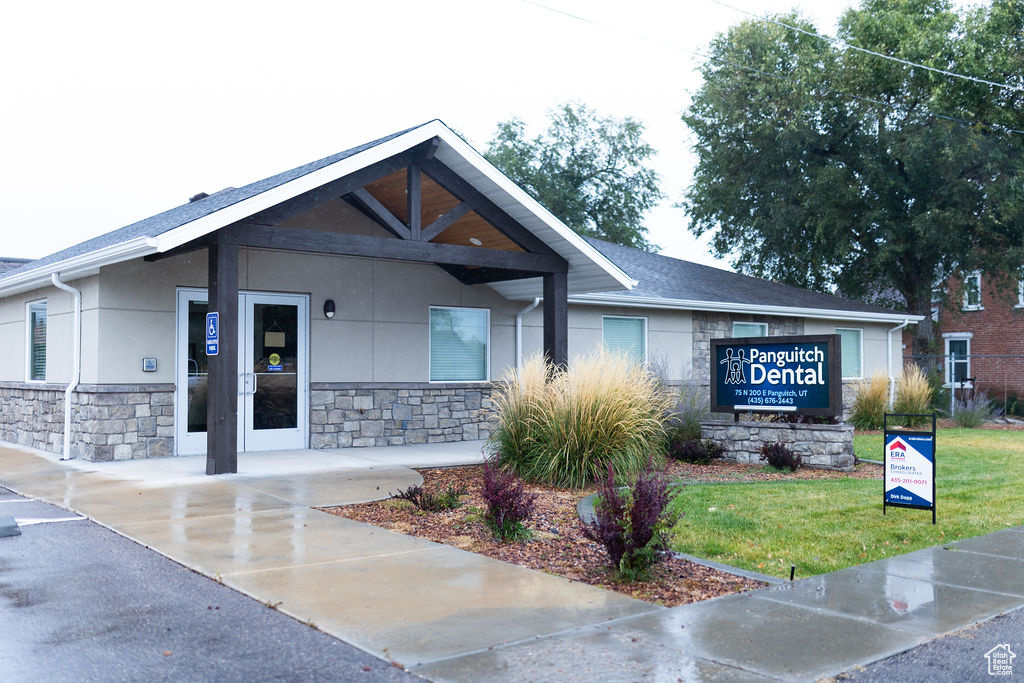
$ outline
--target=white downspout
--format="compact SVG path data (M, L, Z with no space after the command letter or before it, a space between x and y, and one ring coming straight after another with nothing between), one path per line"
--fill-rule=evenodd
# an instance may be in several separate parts
M530 305L515 314L515 353L517 373L521 373L523 360L522 353L522 319L524 315L537 307L543 299L540 297L535 297Z
M901 330L909 324L909 319L907 319L899 325L887 331L887 365L889 380L889 407L892 408L895 400L895 381L892 358L892 345L893 341L892 337L893 333Z
M51 281L54 286L71 294L73 298L73 324L72 339L73 349L71 378L65 391L64 408L64 438L62 460L71 459L71 417L72 413L71 398L80 381L81 361L81 326L82 304L81 291L60 280L59 273L54 272L51 277Z

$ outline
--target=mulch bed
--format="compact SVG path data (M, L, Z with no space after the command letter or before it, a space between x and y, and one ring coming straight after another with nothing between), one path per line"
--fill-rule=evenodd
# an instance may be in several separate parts
M603 548L583 535L576 511L576 502L596 489L573 491L529 484L526 489L537 495L534 514L527 524L534 535L528 542L506 543L495 540L481 517L487 507L481 495L482 465L450 468L420 470L426 491L440 492L450 486L465 487L464 505L456 510L424 513L406 501L388 500L356 505L325 508L327 512L401 533L418 536L504 561L609 589L640 599L670 607L760 587L764 584L675 558L667 558L653 569L649 581L626 583L617 580L607 565L607 556ZM818 470L802 469L795 473L773 471L759 466L724 463L693 465L674 461L669 463L667 474L671 479L692 482L727 482L833 478L845 476L880 478L881 467L863 464L852 474Z

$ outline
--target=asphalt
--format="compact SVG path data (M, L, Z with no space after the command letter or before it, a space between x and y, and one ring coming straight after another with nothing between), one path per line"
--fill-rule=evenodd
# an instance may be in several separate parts
M22 535L0 539L0 681L100 681L177 680L270 681L397 681L418 680L415 676L228 588L88 520L42 522L71 516L66 510L16 496L0 488L0 514L10 514L21 522Z

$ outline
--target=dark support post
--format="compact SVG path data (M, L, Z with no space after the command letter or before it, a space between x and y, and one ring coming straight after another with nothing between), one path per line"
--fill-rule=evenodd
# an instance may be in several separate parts
M211 475L237 472L237 428L238 388L238 310L239 258L237 245L220 242L209 246L208 294L209 310L219 312L219 353L208 358L207 453L206 474Z
M543 348L545 356L550 362L557 366L566 367L568 362L567 315L567 273L551 273L543 275Z
M410 233L410 239L419 241L421 238L422 227L421 210L421 179L420 168L418 164L414 163L407 168L407 212L408 220L407 222Z

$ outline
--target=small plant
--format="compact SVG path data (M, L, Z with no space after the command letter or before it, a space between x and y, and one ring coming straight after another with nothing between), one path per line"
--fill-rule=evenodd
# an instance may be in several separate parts
M985 392L980 392L974 396L956 401L952 418L957 426L963 428L976 428L998 416L998 412L992 405Z
M671 458L685 462L697 464L708 464L713 460L723 457L725 450L724 446L712 440L690 440L681 442L677 441L670 442L667 454Z
M675 406L670 412L666 421L667 437L670 442L675 441L682 442L699 440L701 436L700 422L709 416L707 393L703 387L691 384L682 384L674 397Z
M897 413L921 415L930 413L933 399L933 389L929 380L921 368L913 364L907 364L904 369L902 378L899 383L893 411ZM908 418L904 420L907 426L914 426L925 423L928 419L923 417Z
M487 462L484 467L482 495L488 506L484 519L496 539L504 541L518 541L528 539L531 533L524 523L533 513L536 495L525 492L523 481L512 474L501 471L493 462Z
M802 459L800 455L794 452L784 444L780 442L773 443L764 443L760 449L760 461L767 461L770 466L777 469L788 469L794 472L802 465Z
M429 512L434 512L457 509L462 505L461 497L467 493L467 489L463 486L457 488L450 484L445 490L439 493L433 493L426 491L422 486L414 485L409 487L404 491L400 491L392 495L393 499L408 501L421 510Z
M883 425L884 414L888 406L888 378L881 374L875 374L869 380L861 382L857 385L856 394L853 407L851 411L850 421L856 429L865 430L880 429Z
M594 507L595 521L584 525L584 534L604 547L620 578L629 582L646 579L651 567L659 561L666 533L675 523L677 516L668 512L671 498L666 480L649 466L639 474L631 491L616 487L614 469L610 466Z

